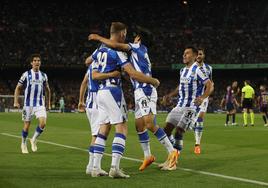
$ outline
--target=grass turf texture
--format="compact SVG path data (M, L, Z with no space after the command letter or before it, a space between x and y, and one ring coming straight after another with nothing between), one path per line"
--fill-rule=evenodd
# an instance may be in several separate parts
M21 140L18 138L10 137L0 134L0 187L88 187L113 188L126 187L130 188L135 187L152 187L156 188L165 187L222 187L226 188L231 187L263 187L260 185L254 184L201 174L193 172L188 172L181 169L172 172L160 171L156 165L152 165L142 173L137 170L141 163L124 159L121 160L121 166L131 177L125 180L112 179L107 177L92 178L84 173L88 160L88 152L82 151L51 145L44 143L38 143L38 152L35 153L31 152L29 140L28 143L28 149L31 154L21 154L20 147ZM263 126L263 122L260 115L255 115L255 127L244 127L238 126L224 127L225 115L217 114L208 114L205 120L202 141L202 153L199 157L193 153L194 141L193 131L188 131L185 135L184 148L179 161L179 167L237 177L265 182L268 182L268 128ZM85 114L63 114L49 113L48 118L47 127L39 139L56 143L87 149L90 138L89 128ZM0 113L0 133L8 133L14 135L20 136L22 128L21 114L17 113ZM142 159L143 155L134 126L134 116L130 114L128 123L129 133L127 138L125 156L138 159ZM156 162L161 163L166 159L167 155L165 150L161 144L159 144L155 136L150 133L152 153L156 156ZM102 168L109 172L111 160L110 156L103 156ZM108 139L105 152L111 154L111 146L114 133L114 128ZM156 121L163 127L166 118L166 114L159 114ZM37 125L37 121L33 120L28 137L32 136ZM242 126L242 114L237 114L237 122Z

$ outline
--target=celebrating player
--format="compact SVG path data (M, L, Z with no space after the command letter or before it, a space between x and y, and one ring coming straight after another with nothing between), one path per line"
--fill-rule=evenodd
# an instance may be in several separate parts
M112 49L104 45L103 45L91 56L95 62L92 74L92 78L100 81L100 85L97 97L97 102L99 113L98 119L100 124L100 129L95 142L94 149L94 162L92 176L96 177L100 175L100 165L111 124L115 126L115 131L116 131L112 146L112 161L109 176L115 178L128 178L129 176L124 173L119 167L120 161L125 149L125 142L127 134L127 111L124 97L121 86L121 79L119 78L111 77L107 79L103 77L103 73L114 71L119 68L123 68L128 73L130 77L138 81L151 84L157 87L159 85L159 81L151 76L147 76L135 70L127 60L127 56L123 53ZM125 24L118 22L113 22L110 29L110 39L117 42L124 42L126 37L127 30Z
M88 69L81 84L80 89L80 91L78 109L81 113L82 112L86 109L86 114L90 125L92 138L91 136L91 141L88 151L89 149L89 160L88 164L86 168L86 174L87 174L91 175L93 167L94 155L94 145L99 129L100 126L97 120L98 120L98 114L97 103L96 98L99 85L97 81L92 79L92 58L90 55L86 60L86 65L88 65ZM114 72L106 73L107 78L112 77L116 77L120 76L120 72L118 71L112 71ZM109 174L100 168L100 175L104 176ZM84 100L85 96L86 88L88 88L86 103L86 105L85 106Z
M27 143L27 138L31 122L32 117L34 114L39 121L39 123L33 136L30 140L32 152L37 152L37 139L43 131L45 127L46 123L47 113L46 115L45 100L45 89L48 93L48 108L51 109L50 100L51 96L48 81L47 75L40 71L41 62L41 58L39 54L32 54L31 61L32 69L23 73L16 87L14 95L14 107L20 108L20 103L19 105L18 97L22 89L24 88L24 104L22 114L22 119L24 122L24 126L22 132L22 137L21 150L23 154L28 154Z
M164 103L172 97L178 94L178 101L177 105L168 115L166 121L166 125L164 129L167 135L170 136L174 128L176 128L175 141L174 147L180 151L183 146L183 135L185 131L193 127L198 117L200 110L200 106L203 102L210 94L213 89L213 84L209 78L206 74L202 67L201 67L195 62L198 52L195 48L190 46L184 50L183 58L183 62L186 66L180 70L180 75L179 86L172 92L163 98ZM169 168L166 162L158 166L165 170L175 170L177 166L173 166L173 168ZM202 89L205 85L205 90L202 95Z
M178 153L173 147L171 143L162 128L156 125L156 114L157 92L153 85L142 82L132 79L133 89L134 87L135 107L135 123L141 146L144 152L144 160L142 164L138 169L142 171L147 167L153 162L155 161L155 157L151 153L149 141L149 135L146 129L149 129L157 138L160 142L167 150L169 154L168 159L170 159L170 168L175 165L174 161L177 161ZM111 40L107 39L95 34L90 35L88 39L97 40L113 48L125 51L130 51L131 55L130 59L133 66L136 70L146 75L152 76L151 69L151 63L148 55L147 46L150 42L150 34L139 28L138 34L135 38L133 43L126 44L122 43L117 43Z

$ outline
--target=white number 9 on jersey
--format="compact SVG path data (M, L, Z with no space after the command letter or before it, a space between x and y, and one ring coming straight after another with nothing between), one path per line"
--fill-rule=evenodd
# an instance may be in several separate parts
M99 66L101 66L101 71L102 73L105 69L107 64L107 53L105 52L101 53L103 52L99 52L97 56Z

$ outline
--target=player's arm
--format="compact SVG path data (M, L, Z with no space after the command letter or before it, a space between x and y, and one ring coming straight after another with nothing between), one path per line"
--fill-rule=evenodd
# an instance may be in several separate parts
M204 86L205 84L205 90L203 94L204 95L202 95L198 97L197 96L196 103L196 104L201 105L204 99L210 96L212 90L213 92L214 88L213 84L209 78L205 83Z
M16 108L20 108L19 99L18 101L19 95L23 87L23 85L19 83L18 83L15 89L14 96L14 105L12 105Z
M238 108L240 105L236 99L234 98L234 99L235 104Z
M85 105L84 100L85 94L88 84L88 74L89 73L85 74L84 78L80 86L79 100L78 109L80 112L84 112L85 108Z
M124 51L129 51L131 49L129 45L124 43L119 43L115 41L105 38L97 34L90 34L88 37L89 40L93 40L98 41L105 44L106 45L111 48L112 48Z
M241 101L241 105L242 105L244 100L245 94L245 92L243 88L242 89Z
M47 92L48 107L49 111L51 108L51 91L49 85L48 81L47 83L46 81L46 92L47 90L46 94Z
M179 85L177 88L168 94L164 96L163 95L162 102L165 106L169 100L173 97L177 96L179 91Z
M125 70L131 78L138 81L139 82L151 84L155 87L158 87L160 84L159 80L150 76L146 76L146 75L140 72L136 71L130 63L126 63L128 64L125 64L123 68L124 68L124 72Z
M102 80L107 79L113 77L120 77L120 74L122 74L118 71L117 70L112 72L105 73L101 73L96 70L93 70L92 73L92 79L95 80Z
M88 56L90 57L87 57L85 61L85 65L88 66L93 62L93 60L92 56Z

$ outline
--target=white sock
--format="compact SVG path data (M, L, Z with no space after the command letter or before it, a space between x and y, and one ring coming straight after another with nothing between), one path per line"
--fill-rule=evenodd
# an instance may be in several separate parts
M144 152L144 158L146 158L150 156L151 156L151 152L150 147L149 137L147 129L146 130L142 132L138 132L139 139L142 149Z
M203 122L197 122L197 126L195 128L195 138L196 142L195 143L196 145L200 145L201 141L202 134L203 130Z
M125 135L124 135L120 133L116 133L113 141L112 148L112 159L111 168L119 169L120 167L120 159L121 159L125 149L125 142L126 138Z

